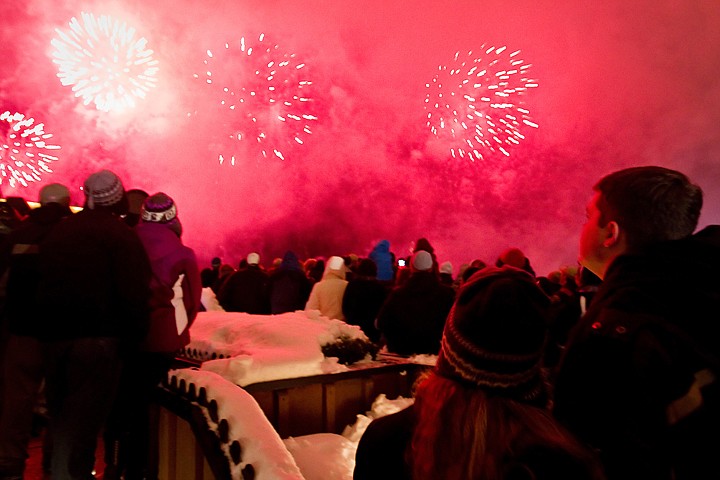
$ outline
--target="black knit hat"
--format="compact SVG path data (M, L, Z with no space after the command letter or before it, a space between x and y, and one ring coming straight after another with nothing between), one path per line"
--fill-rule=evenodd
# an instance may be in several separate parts
M436 369L439 375L475 385L494 394L537 405L545 405L547 397L541 370L541 362L546 338L547 318L550 301L527 272L507 265L500 268L488 267L475 273L461 289L446 322Z

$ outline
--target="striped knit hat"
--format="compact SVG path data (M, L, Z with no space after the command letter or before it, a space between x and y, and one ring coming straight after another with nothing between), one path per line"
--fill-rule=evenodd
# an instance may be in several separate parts
M161 191L146 198L140 212L142 222L150 222L164 224L174 231L179 237L182 233L182 227L177 216L177 209L175 203L171 197Z
M102 170L89 176L86 180L83 188L86 198L86 207L92 210L98 207L111 207L121 202L125 197L125 191L122 183L119 177L109 170Z
M548 311L551 301L536 285L532 276L521 270L507 265L500 268L488 267L475 273L461 289L446 322L436 369L439 375L471 384L497 395L543 406L548 402L541 370L541 361L545 345Z

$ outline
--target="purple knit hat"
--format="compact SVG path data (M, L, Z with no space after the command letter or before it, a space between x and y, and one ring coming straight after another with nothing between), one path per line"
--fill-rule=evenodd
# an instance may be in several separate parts
M141 222L147 222L157 223L166 225L178 234L178 237L182 232L182 228L179 220L177 216L177 208L172 198L163 192L158 192L146 198L141 209Z
M439 375L471 384L494 394L533 404L545 405L547 397L541 370L541 363L545 344L548 312L550 300L540 289L528 273L516 268L505 266L500 268L488 267L474 274L460 290L446 322L436 369Z

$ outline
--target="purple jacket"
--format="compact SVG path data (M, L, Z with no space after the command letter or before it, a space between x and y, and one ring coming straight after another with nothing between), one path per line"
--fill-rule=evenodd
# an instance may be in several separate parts
M136 227L136 231L149 257L153 274L150 285L152 293L150 302L151 316L149 332L141 346L142 350L154 352L175 352L189 343L190 339L189 329L195 319L201 304L201 293L202 289L198 265L194 251L183 244L181 240L173 231L163 224L150 222L141 222Z

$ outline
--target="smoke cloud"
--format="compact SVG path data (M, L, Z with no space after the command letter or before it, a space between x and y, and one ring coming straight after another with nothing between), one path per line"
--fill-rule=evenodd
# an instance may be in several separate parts
M503 249L513 246L523 249L540 275L564 265L575 265L577 240L593 183L602 175L627 166L655 164L682 170L704 189L706 197L701 224L720 223L720 5L715 0L564 1L438 1L252 0L149 2L137 0L97 2L32 0L3 4L0 49L0 111L21 112L41 122L61 149L50 173L24 187L1 181L2 194L34 200L43 184L58 181L70 186L75 204L82 204L81 182L92 172L106 167L121 175L126 187L165 192L176 200L186 243L194 249L204 267L215 255L234 265L250 251L259 251L265 264L290 249L302 257L368 253L379 240L387 238L398 257L407 255L414 241L425 236L433 245L440 261L450 260L455 267L478 258L492 264ZM507 155L488 155L482 162L450 157L448 145L429 132L425 107L426 83L458 52L481 52L484 45L504 46L521 52L539 86L525 96L526 106L538 128L523 128L525 139ZM214 106L220 94L202 81L208 50L222 51L225 43L262 34L281 52L293 53L305 66L301 73L312 81L309 109L317 118L301 146L291 138L283 159L258 156L255 138L227 143L238 113ZM157 84L132 110L106 113L85 105L58 79L51 40L83 11L120 18L146 38L158 63ZM270 108L255 113L261 125L278 112ZM228 64L227 70L238 73L238 84L257 81ZM220 163L218 155L231 151L236 160ZM0 140L7 136L7 127L0 125Z

